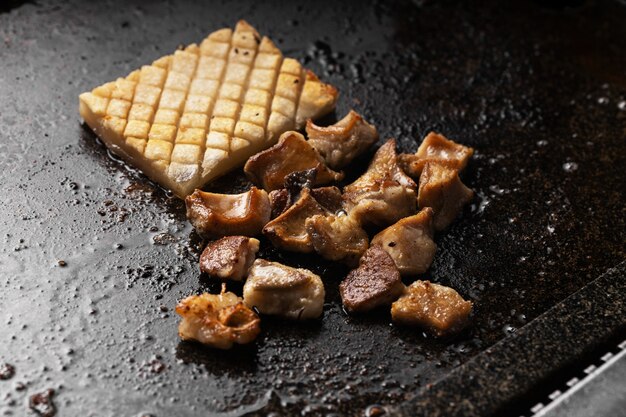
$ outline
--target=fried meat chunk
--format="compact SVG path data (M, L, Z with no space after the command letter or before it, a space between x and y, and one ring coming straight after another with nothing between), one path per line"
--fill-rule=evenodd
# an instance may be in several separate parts
M325 292L323 282L319 276L306 269L294 268L275 262L257 259L250 268L248 277L243 289L244 301L248 306L256 308L261 314L276 315L295 320L302 320L316 318L322 315Z
M463 329L468 323L469 316L472 310L472 302L464 300L454 289L427 281L414 281L406 290L405 294L392 304L391 313L393 322L404 325L419 326L437 337L448 336Z

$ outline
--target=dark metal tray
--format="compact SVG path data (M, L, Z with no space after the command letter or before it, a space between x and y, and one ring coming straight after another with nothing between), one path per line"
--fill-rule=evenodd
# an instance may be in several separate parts
M16 376L0 383L0 411L7 415L27 415L27 397L51 387L60 416L90 416L305 415L377 415L376 403L392 415L481 415L513 413L530 388L624 329L626 313L624 268L626 121L626 6L618 1L577 2L572 8L557 2L429 2L275 2L69 1L40 1L3 3L0 7L0 231L0 361L15 365ZM323 320L309 325L264 319L262 336L252 346L221 352L178 341L173 307L182 296L217 287L197 272L199 241L184 218L184 205L111 157L91 132L79 125L77 95L175 49L178 44L196 42L215 29L232 25L242 17L275 40L286 54L298 58L342 92L336 118L353 107L377 125L383 137L395 136L404 151L415 151L423 134L434 129L477 150L464 180L478 196L451 229L437 237L439 250L427 278L453 287L476 303L471 330L452 341L433 341L415 330L390 327L388 312L352 318L342 313L336 285L348 271L315 258L279 253L265 245L263 256L310 268L325 278L328 296ZM213 189L233 193L249 186L239 172L212 184ZM365 157L347 174L352 179L364 169Z

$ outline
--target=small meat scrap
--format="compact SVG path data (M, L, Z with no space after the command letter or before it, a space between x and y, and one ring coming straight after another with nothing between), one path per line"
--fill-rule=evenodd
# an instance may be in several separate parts
M353 216L344 214L338 215L315 215L306 219L305 225L315 251L326 259L333 260L341 260L350 265L356 264L369 245L369 239L367 234Z
M306 269L294 268L275 262L257 259L249 270L249 274L243 290L244 301L248 306L256 308L260 313L270 315L277 315L291 319L300 320L317 318L322 314L325 292L322 280L319 276Z
M376 153L367 170L364 174L351 184L344 188L344 199L347 210L353 213L362 224L373 224L379 226L387 226L404 217L414 214L416 209L416 192L417 184L401 170L397 163L396 144L394 139L389 139Z
M224 286L222 293L218 295L205 293L197 296L190 296L180 301L176 307L176 311L183 319L179 326L179 335L182 340L193 340L220 349L230 349L234 343L245 344L252 342L260 332L260 320L256 313L246 306L241 298L230 292L225 292Z
M277 248L290 251L309 253L313 251L312 242L305 225L306 219L315 215L324 215L328 212L313 197L310 189L304 187L297 201L283 212L279 216L267 223L263 229L263 233L271 242Z
M449 167L456 170L461 171L465 168L474 151L471 147L467 147L448 139L444 136L431 131L425 138L415 154L400 154L398 160L400 167L410 176L414 178L419 178L427 162L438 162L443 163Z
M15 374L15 367L12 365L8 363L0 363L0 380L7 380L12 378Z
M346 310L351 313L365 312L381 305L389 305L403 293L405 287L401 280L400 274L392 258L379 246L371 246L360 259L359 267L351 271L341 284L339 288L343 304Z
M311 147L300 133L289 131L281 135L277 144L270 148L251 157L244 167L244 171L252 182L268 191L284 188L286 176L294 172L317 168L314 184L318 185L341 180L344 175L328 168L321 157L315 149Z
M230 195L205 192L197 190L185 199L188 219L200 234L210 237L219 237L231 235L237 235L252 236L260 234L263 227L270 219L271 209L268 193L253 186L249 191L241 194Z
M325 209L331 213L338 213L343 211L343 200L341 192L336 186L329 186L310 189L311 196ZM295 201L300 197L301 189L296 193L288 189L281 189L270 192L269 196L272 209L272 219L276 218L288 208L292 206Z
M55 393L54 389L48 389L44 391L30 396L29 401L29 408L35 412L40 416L45 417L54 417L57 411L52 399Z
M434 162L427 162L424 167L419 181L418 204L419 208L431 207L434 211L434 227L436 231L440 231L449 226L458 215L462 209L473 197L473 191L464 185L459 178L457 170L449 167L445 164Z
M243 236L227 236L216 241L210 242L203 251L200 258L200 271L224 280L228 280L241 281L254 261L255 255L259 249L259 240Z
M468 323L468 319L472 309L472 303L463 299L454 289L427 281L416 281L406 288L405 294L392 304L391 313L393 322L400 324L421 327L436 336L440 337L450 335L463 329Z
M378 233L372 240L371 245L380 245L391 257L402 275L408 275L421 274L427 271L433 261L437 246L433 240L433 221L434 211L429 207L423 209L417 214L402 219L393 225Z
M342 168L349 164L352 160L365 151L378 140L379 136L375 127L364 120L361 115L351 110L345 117L333 125L326 127L321 127L314 124L311 120L307 121L306 130L309 144L319 152L330 168L337 170Z

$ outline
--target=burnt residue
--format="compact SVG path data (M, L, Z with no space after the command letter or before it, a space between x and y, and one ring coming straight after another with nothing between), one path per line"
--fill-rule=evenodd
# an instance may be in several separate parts
M335 2L260 3L240 1L220 4L156 1L147 9L137 1L97 3L75 0L62 3L46 1L0 17L0 70L0 180L5 198L0 208L0 321L3 331L0 360L16 367L26 388L12 393L17 405L1 405L15 414L33 392L63 384L62 415L165 415L192 416L229 411L233 415L363 415L404 405L416 415L413 399L429 400L428 387L503 340L514 340L529 322L624 259L624 178L618 168L625 166L626 90L623 61L626 48L626 10L619 3L601 0L559 10L519 1L430 2L367 2L358 6ZM328 292L323 318L306 324L264 318L257 342L225 352L178 340L175 304L183 296L204 291L220 292L220 283L200 274L197 265L203 242L185 220L185 204L110 155L90 131L79 126L76 95L133 69L242 17L274 38L286 54L299 58L342 92L337 111L323 122L332 122L353 108L378 127L382 140L396 136L402 151L415 151L424 135L432 129L477 150L462 179L477 195L457 222L436 237L438 249L432 269L421 278L453 286L475 305L471 329L453 340L434 340L417 330L391 326L388 310L351 318L342 311L338 285L350 270L342 264L326 262L315 256L279 252L261 238L260 257L310 269L323 277ZM206 187L214 192L241 193L251 186L241 171L235 171ZM374 148L347 168L345 184L360 176L373 154ZM229 284L229 290L241 293L241 284Z
M54 417L56 414L56 408L53 402L53 397L56 392L52 389L47 389L45 391L31 395L29 399L29 408L37 414L42 417Z

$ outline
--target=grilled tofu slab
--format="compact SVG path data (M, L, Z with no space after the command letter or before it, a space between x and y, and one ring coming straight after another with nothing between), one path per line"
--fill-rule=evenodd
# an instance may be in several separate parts
M320 81L312 72L303 68L298 61L285 57L269 38L260 36L256 30L245 21L239 21L235 29L225 28L212 33L198 45L193 44L161 58L132 72L127 76L105 84L80 95L80 114L84 120L111 150L165 188L183 198L213 179L241 165L252 155L275 144L282 132L304 128L307 119L315 119L333 110L337 99L337 89Z

